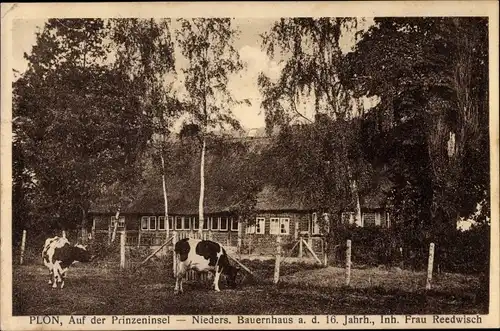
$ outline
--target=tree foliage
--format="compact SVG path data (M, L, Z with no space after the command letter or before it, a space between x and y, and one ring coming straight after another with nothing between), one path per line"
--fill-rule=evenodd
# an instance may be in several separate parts
M473 213L477 205L489 196L489 157L479 156L479 151L488 152L488 62L487 21L481 18L383 18L374 20L376 24L366 32L353 53L348 54L342 81L358 96L379 96L380 102L367 122L372 126L372 150L364 149L372 160L388 160L391 164L393 178L398 185L394 203L401 220L414 219L413 224L423 223L432 232L440 232L439 228L454 227L459 216L467 217Z
M277 82L273 82L270 78L262 74L259 77L259 84L265 98L262 103L266 116L266 124L270 127L275 125L286 124L295 117L305 117L298 109L297 104L301 98L306 98L310 101L314 100L314 113L325 112L333 118L342 118L351 117L348 94L339 81L339 72L342 55L339 41L343 30L357 27L357 20L352 18L282 18L273 25L269 31L263 34L263 46L271 58L275 58L281 54L285 59L285 65Z
M184 74L184 84L188 95L187 108L191 122L185 124L198 126L198 132L201 143L200 178L199 218L201 231L204 220L205 168L205 158L207 133L210 128L222 128L228 124L233 128L240 129L240 124L234 117L232 113L232 106L239 102L233 98L228 88L229 75L241 70L243 66L238 53L232 44L238 32L231 24L231 18L196 18L194 19L179 19L180 28L177 32L177 40L182 54L188 61L187 67L182 69Z
M266 125L269 133L275 126L282 126L280 137L271 153L279 155L284 162L275 166L279 168L276 185L293 187L309 201L320 210L335 212L353 207L353 201L359 200L359 190L360 182L366 179L366 171L370 171L369 164L359 157L356 135L360 133L359 121L352 121L355 115L350 93L340 82L342 55L340 40L343 31L357 27L357 20L352 18L283 18L276 22L267 33L263 34L263 46L272 58L282 57L285 64L278 80L274 81L262 74L259 76L258 83L263 95L262 107L265 111ZM314 121L309 120L298 107L301 102L315 115ZM296 119L307 120L305 126L294 126L287 128Z
M233 27L229 18L213 19L198 18L196 19L179 19L180 28L177 32L177 41L183 55L188 62L187 67L182 69L184 76L189 105L188 110L191 116L192 123L199 125L203 134L208 129L222 126L228 124L234 128L240 128L239 124L232 114L232 108L235 104L243 101L234 99L228 88L229 75L240 71L243 67L239 54L233 46L233 42L239 32Z
M174 45L171 33L171 23L169 19L115 19L109 20L113 30L111 36L116 52L116 60L114 64L117 70L125 71L131 78L136 88L135 93L140 96L141 104L141 110L149 117L152 129L155 134L156 142L161 146L167 142L173 122L182 110L181 105L173 93L172 82L175 75L175 66Z
M112 39L116 46L117 56L116 65L117 69L128 73L137 89L141 102L139 111L146 115L149 120L152 133L150 142L155 148L157 153L160 157L159 164L161 164L165 215L168 218L168 195L166 181L166 160L169 156L169 143L171 131L175 120L183 110L181 104L174 94L172 86L175 73L174 45L172 41L170 19L154 19L114 19L110 21L113 26Z
M33 185L32 202L37 216L33 222L39 222L43 227L74 227L80 220L84 225L89 207L107 186L117 181L127 182L136 176L135 168L142 150L148 138L146 119L137 109L139 102L133 83L124 73L105 64L108 46L105 40L108 32L103 20L95 19L50 19L37 36L37 42L31 54L25 56L29 63L29 67L25 74L14 83L13 90L14 145L17 159L22 160L24 169L21 173L28 174ZM24 200L29 202L30 197L25 195Z

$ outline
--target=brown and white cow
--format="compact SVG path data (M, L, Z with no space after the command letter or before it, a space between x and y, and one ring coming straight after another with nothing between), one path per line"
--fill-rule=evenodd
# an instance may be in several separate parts
M214 273L214 287L215 291L219 292L219 279L221 274L225 274L227 282L230 287L234 288L236 284L236 278L239 268L230 265L228 257L225 250L221 244L208 240L192 239L186 238L179 241L175 244L175 250L177 261L176 281L174 293L183 292L182 284L184 276L188 270L194 270L198 272L210 272Z
M70 266L75 262L88 262L92 260L92 256L85 246L78 244L73 246L65 237L55 237L46 239L42 253L43 264L49 269L49 284L52 284L52 288L57 288L57 284L61 283L61 290L64 286L64 281L66 277L66 274Z

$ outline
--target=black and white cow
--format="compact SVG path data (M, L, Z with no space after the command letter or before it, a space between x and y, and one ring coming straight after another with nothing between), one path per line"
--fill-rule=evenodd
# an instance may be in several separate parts
M49 269L49 284L52 284L52 288L57 288L57 283L61 283L61 290L64 286L64 281L66 277L66 274L70 266L75 262L88 262L92 260L92 256L85 246L78 244L73 246L65 237L55 237L46 239L42 253L43 264Z
M239 268L230 265L228 257L225 250L221 244L208 240L192 239L186 238L179 241L175 245L175 251L177 260L176 283L174 293L183 292L182 284L184 276L188 270L194 270L198 272L210 272L214 273L214 287L215 291L219 292L219 279L221 274L225 274L227 282L230 287L234 288L236 284L236 278Z

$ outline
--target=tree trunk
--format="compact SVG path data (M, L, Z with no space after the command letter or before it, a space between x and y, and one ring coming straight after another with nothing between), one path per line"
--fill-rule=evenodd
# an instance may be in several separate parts
M347 167L349 181L353 180L352 181L352 192L356 201L356 211L355 222L358 226L362 226L361 222L362 222L361 210L359 192L356 179L353 178L353 174L352 174L350 165L347 163ZM350 162L349 161L347 157L346 158L347 162Z
M204 136L203 138L201 155L200 172L200 187L199 208L199 230L200 238L201 238L204 222L204 198L205 184L204 179L205 181L204 174L205 159L205 155L206 141Z
M353 192L355 196L356 200L356 223L358 226L362 226L362 219L361 210L359 193L356 180L353 180Z
M168 200L166 184L166 172L164 156L162 150L161 154L162 172L163 196L164 196L164 201L165 221L166 234L167 240L169 237L169 233L170 231L169 226L168 205Z
M83 206L82 211L82 217L81 230L81 234L82 238L81 239L83 244L85 245L87 241L87 233L86 228L87 224L86 220L87 216L87 211Z
M120 213L120 209L119 207L115 216L115 222L112 235L111 242L115 242L114 241L116 237L117 229L118 225L118 221Z

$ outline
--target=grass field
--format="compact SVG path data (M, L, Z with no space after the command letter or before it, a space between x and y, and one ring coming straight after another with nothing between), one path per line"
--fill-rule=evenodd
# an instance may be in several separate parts
M232 290L225 287L223 281L220 294L210 289L209 285L196 282L184 283L184 294L174 295L173 290L175 282L171 272L154 263L134 271L121 271L114 266L90 265L75 265L70 269L64 289L52 289L48 282L47 270L40 265L16 266L13 270L13 315L76 314L121 315L136 314L140 315L173 314L181 315L202 314L403 314L429 314L488 313L487 299L482 294L478 277L452 274L436 275L432 290L425 292L425 274L399 270L366 269L362 270L352 269L351 287L344 287L344 269L331 267L323 268L298 264L283 265L281 282L277 285L271 283L273 261L258 262L247 261L248 265L255 271L261 279L251 281L247 278L237 289Z

